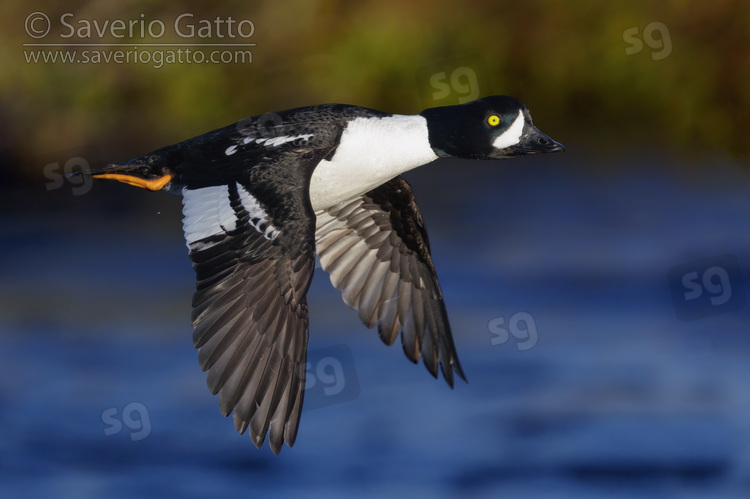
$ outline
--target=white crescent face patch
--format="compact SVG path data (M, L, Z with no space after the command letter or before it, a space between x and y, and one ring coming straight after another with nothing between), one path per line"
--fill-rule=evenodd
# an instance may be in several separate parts
M508 129L494 140L492 146L498 149L503 149L519 144L525 123L525 119L521 110L518 115Z

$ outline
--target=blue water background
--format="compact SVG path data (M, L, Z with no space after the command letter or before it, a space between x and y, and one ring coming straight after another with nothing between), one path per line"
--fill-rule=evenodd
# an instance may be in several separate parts
M666 273L674 266L727 254L737 257L746 292L750 278L750 176L727 159L708 158L690 166L664 155L626 151L596 160L571 153L501 162L442 161L408 174L425 217L458 351L470 383L458 381L454 390L407 361L398 344L387 348L345 305L319 268L310 291L310 351L332 354L346 380L345 397L304 411L296 445L275 457L266 445L259 451L218 412L218 399L209 393L192 345L189 304L195 282L181 232L180 198L98 183L89 194L72 198L71 191L35 189L25 212L5 212L0 247L0 495L4 497L109 498L154 497L488 497L597 498L604 497L750 497L750 307L684 322L677 317ZM535 339L501 335L489 325L506 324L521 311L536 325ZM319 389L335 371L322 368ZM603 174L596 161L617 163Z

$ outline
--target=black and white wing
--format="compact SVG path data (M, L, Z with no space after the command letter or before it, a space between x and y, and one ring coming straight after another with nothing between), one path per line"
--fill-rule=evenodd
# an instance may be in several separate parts
M316 213L316 245L322 267L329 273L333 285L342 292L344 302L358 311L360 319L369 329L377 323L380 337L386 344L392 345L400 330L404 353L415 364L421 356L426 367L433 376L437 377L438 363L448 384L453 387L453 371L466 381L465 376L458 360L440 287L430 254L428 238L410 186L403 178L397 177L362 196Z
M291 447L296 437L304 395L306 355L308 336L308 315L306 295L314 269L314 216L307 200L302 198L302 190L284 194L287 203L300 207L296 216L275 217L269 207L252 195L249 188L237 182L183 190L184 231L197 279L192 316L195 347L199 349L199 359L202 369L208 372L208 386L213 394L220 393L220 411L227 417L233 410L235 428L241 433L248 429L254 445L260 447L270 429L270 448L278 455L284 441Z

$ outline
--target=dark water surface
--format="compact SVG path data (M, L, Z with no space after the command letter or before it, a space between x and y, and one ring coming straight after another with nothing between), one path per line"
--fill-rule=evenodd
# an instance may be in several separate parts
M409 175L424 213L461 360L470 382L452 390L406 360L399 346L387 347L361 325L319 269L311 290L310 385L297 443L276 458L266 446L259 451L218 412L218 400L208 392L191 343L189 307L194 281L180 229L179 198L112 188L119 200L96 205L94 195L76 197L74 206L56 211L44 203L34 212L6 216L0 250L0 495L7 497L380 497L390 494L420 497L685 497L689 498L750 497L750 310L742 300L750 281L750 178L724 163L705 167L711 175L684 174L647 155L622 161L622 168L606 175L577 167L574 154L504 163L502 169L465 162L439 163ZM667 279L669 270L690 263L680 275L704 294L686 302L682 282ZM673 293L692 314L690 322L678 319ZM136 217L127 204L146 200L145 216ZM58 191L35 194L55 200L72 194Z

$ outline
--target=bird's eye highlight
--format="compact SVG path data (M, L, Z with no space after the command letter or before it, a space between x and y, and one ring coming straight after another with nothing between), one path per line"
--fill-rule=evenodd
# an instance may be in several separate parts
M492 115L487 118L487 123L491 126L497 126L500 122L500 118L496 115Z

